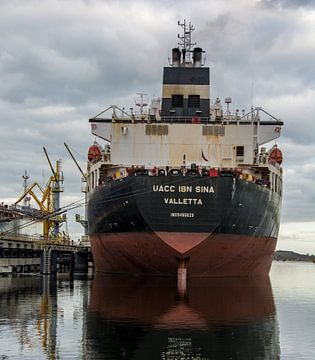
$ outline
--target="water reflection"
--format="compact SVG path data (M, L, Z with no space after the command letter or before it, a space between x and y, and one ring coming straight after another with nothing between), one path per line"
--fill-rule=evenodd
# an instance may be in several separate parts
M189 281L186 291L182 288L178 292L176 280L156 278L151 279L101 276L97 275L93 281L81 280L38 278L0 279L0 359L56 359L60 358L87 359L240 359L278 359L280 355L278 326L269 278L245 279L197 279Z
M55 359L58 354L56 343L57 335L57 311L58 307L57 296L57 282L55 278L45 277L41 277L41 292L39 308L39 314L37 322L37 332L38 336L41 340L41 344L43 349L46 354L49 354L49 358Z
M90 287L90 281L77 281L75 286L67 279L60 279L45 277L8 278L0 278L0 359L46 359L83 358L85 353L84 346L85 337L84 332L84 319L86 312Z
M176 281L169 279L147 279L124 277L113 277L97 275L93 281L89 309L86 315L86 350L87 358L100 359L104 358L119 359L260 359L278 359L280 355L278 323L276 319L274 302L269 278L243 279L195 279L188 282L186 292L178 292Z

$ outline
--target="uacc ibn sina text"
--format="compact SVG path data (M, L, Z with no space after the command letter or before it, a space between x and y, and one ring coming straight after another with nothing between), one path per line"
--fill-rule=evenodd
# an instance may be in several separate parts
M153 189L154 192L161 192L165 193L179 191L177 192L186 193L193 193L191 192L200 193L213 193L215 192L213 186L198 186L192 187L194 186L181 185L177 186L173 185L153 185L152 189Z

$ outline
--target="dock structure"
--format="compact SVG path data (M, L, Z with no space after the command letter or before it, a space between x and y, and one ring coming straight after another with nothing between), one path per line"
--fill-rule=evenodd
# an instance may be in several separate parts
M72 272L87 273L89 265L92 261L92 255L89 247L84 246L71 243L66 244L48 241L39 237L35 237L24 235L4 234L0 234L0 275L14 274L17 273L21 274L38 273L46 275L52 275L58 272Z
M61 159L57 160L54 168L46 150L42 147L52 173L45 187L35 181L30 185L26 182L29 178L26 170L23 176L23 193L11 206L0 201L0 275L20 273L20 274L39 273L46 275L53 275L58 272L87 273L89 268L89 263L93 262L87 234L84 243L76 244L71 240L66 226L65 232L60 230L63 224L67 222L66 213L70 206L61 207L60 195L63 191L63 184L64 178L61 163ZM79 219L81 223L86 224L83 220ZM31 203L32 199L35 208Z

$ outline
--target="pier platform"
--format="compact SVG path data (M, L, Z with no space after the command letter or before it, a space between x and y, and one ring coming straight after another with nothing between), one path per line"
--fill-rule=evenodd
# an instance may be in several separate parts
M90 247L76 244L72 242L66 244L54 242L37 237L28 236L26 235L0 234L0 276L17 273L25 274L32 273L53 274L57 272L87 272L93 261Z

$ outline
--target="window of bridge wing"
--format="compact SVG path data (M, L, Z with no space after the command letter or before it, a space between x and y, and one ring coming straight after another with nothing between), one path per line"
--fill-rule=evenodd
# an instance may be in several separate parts
M189 95L188 98L188 107L191 108L200 108L200 95Z
M183 107L183 95L172 95L172 108L181 107Z
M236 149L236 156L239 157L243 157L244 155L244 146L237 146Z

